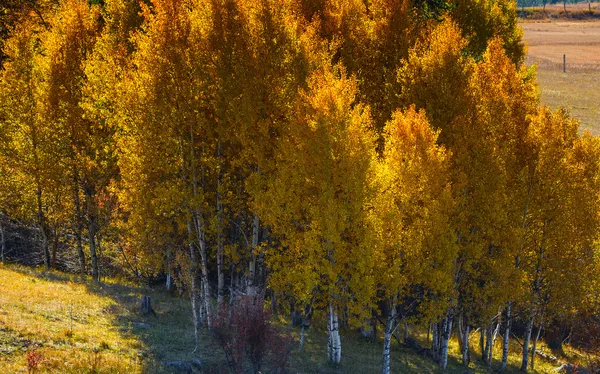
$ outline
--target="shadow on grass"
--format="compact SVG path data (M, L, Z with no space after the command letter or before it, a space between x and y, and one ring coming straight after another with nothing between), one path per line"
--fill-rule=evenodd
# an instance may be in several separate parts
M14 267L10 269L41 280L62 283L73 283L85 286L89 293L108 298L115 302L102 311L111 315L114 326L124 338L132 338L139 343L137 352L124 352L124 356L137 356L141 365L141 373L170 373L165 364L174 361L190 361L194 359L200 359L204 367L203 372L212 373L224 371L226 362L220 348L212 344L207 331L203 331L200 338L198 350L193 354L195 345L194 332L189 298L170 294L162 290L145 287L139 287L133 284L119 283L111 280L94 284L90 277L82 277L78 275L21 267ZM142 316L140 312L141 308L141 298L145 295L150 296L156 316Z
M190 361L196 358L201 359L206 373L228 372L224 356L220 348L213 344L207 332L202 332L197 353L193 353L194 345L194 333L189 298L171 295L161 290L138 287L134 285L111 282L94 283L88 278L83 279L79 276L17 267L15 270L34 277L54 282L72 282L84 285L90 293L109 298L115 302L103 312L111 315L113 323L123 337L132 338L139 343L135 352L126 352L125 355L136 355L139 359L142 373L168 373L165 363L173 361ZM376 373L381 371L382 343L362 341L350 329L342 337L342 365L337 368L327 365L327 337L324 320L315 317L312 329L307 330L305 344L302 352L297 352L297 344L299 337L299 329L292 329L285 319L276 322L281 331L292 336L295 342L289 362L289 371L293 373ZM451 351L447 371L442 371L430 357L418 355L415 351L394 342L392 348L392 373L487 373L492 371L480 361L474 360L468 369L463 367L458 357L458 352ZM156 316L140 316L141 296L146 295L151 297ZM505 372L510 373L517 373L519 368L512 362ZM419 339L422 346L427 345L424 339ZM476 358L475 351L471 357Z

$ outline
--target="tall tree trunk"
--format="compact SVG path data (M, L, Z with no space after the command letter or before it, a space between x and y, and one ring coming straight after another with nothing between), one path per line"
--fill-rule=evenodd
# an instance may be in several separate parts
M511 330L511 311L512 303L509 301L506 308L506 322L505 331L503 337L503 348L502 359L501 364L499 370L501 372L505 370L507 365L509 349L509 338Z
M190 265L191 269L190 273L191 279L190 294L195 337L195 347L194 352L199 348L199 342L200 330L203 324L201 309L202 308L201 281L199 273L200 273L200 265L194 244L193 223L191 220L188 224L188 236L189 244L188 244L190 260Z
M391 301L390 306L390 311L389 311L385 327L384 336L384 341L382 363L382 374L391 374L391 340L393 332L396 327L395 325L396 321L397 313L396 307L397 295L395 295Z
M42 203L42 192L41 185L39 181L37 181L36 196L37 202L38 216L38 220L42 235L42 246L44 257L44 263L47 270L50 269L51 262L48 243L49 238L48 227L43 210Z
M490 361L492 336L493 325L493 321L488 328L486 329L486 333L485 354L485 360L484 360L488 365L489 366L491 365Z
M328 333L329 339L328 350L329 362L331 365L338 366L341 361L341 341L339 331L339 323L337 311L335 309L331 300L329 304L328 327Z
M94 281L99 282L99 267L98 260L95 243L96 229L95 211L92 193L89 187L87 187L85 193L86 207L88 218L88 235L89 243L90 255L92 266L92 277Z
M485 362L487 358L487 353L486 349L485 338L487 331L487 329L482 325L480 329L480 344L481 356L481 360Z
M75 232L78 254L80 266L80 272L83 277L85 274L85 255L83 249L82 237L83 227L83 217L81 207L80 195L79 186L79 177L78 172L76 167L74 170L73 191L74 195L75 211Z
M58 228L56 224L53 230L53 232L52 251L51 252L51 268L56 269L57 254L59 238L58 233Z
M451 314L448 314L444 320L442 327L441 339L440 350L440 367L444 370L446 369L448 360L448 349L452 328L453 318Z
M403 324L404 329L403 334L403 343L406 345L408 341L409 337L409 327L407 322L406 319L404 319Z
M251 258L249 265L248 286L248 291L247 291L250 296L256 296L256 257L257 259L256 253L258 245L259 240L260 226L260 221L258 215L254 214L253 221L252 229Z
M469 327L468 322L465 317L464 329L463 327L462 336L462 362L465 367L469 366L470 357L469 352L469 337L470 325Z
M219 138L218 143L218 160L219 168L217 182L216 200L217 208L217 280L218 278L217 287L217 301L220 306L224 300L224 291L225 285L223 256L224 254L223 219L223 210L221 198L222 172L223 169L221 159L222 155L221 148L221 141Z
M171 291L172 286L171 271L172 263L171 265L172 257L171 248L167 246L166 263L166 273L167 271L165 286L166 291ZM189 235L189 226L188 228L188 237Z
M432 335L432 357L435 362L439 362L439 336L438 323L434 323L431 325Z
M527 371L529 356L529 346L533 327L535 312L534 308L532 308L528 322L526 328L523 345L522 360L522 364L520 370L525 372Z
M202 281L204 289L204 303L206 314L206 321L208 328L211 328L211 322L212 318L211 313L211 296L209 280L208 276L207 257L207 247L205 238L205 234L203 230L203 224L200 222L201 218L196 216L194 220L196 224L196 233L198 237L198 241L201 259Z
M2 264L6 266L6 244L4 227L2 223L2 221L3 215L0 215L0 238L1 252L1 256Z
M537 345L538 340L543 327L544 317L543 310L540 318L540 322L536 333L536 336L533 342L532 352L531 361L531 370L535 370L535 360Z
M488 363L491 368L493 361L493 351L496 338L500 328L500 321L496 322L496 326L494 327L493 328L494 324L492 322L492 327L490 330L490 339L488 355ZM493 329L493 334L492 332Z

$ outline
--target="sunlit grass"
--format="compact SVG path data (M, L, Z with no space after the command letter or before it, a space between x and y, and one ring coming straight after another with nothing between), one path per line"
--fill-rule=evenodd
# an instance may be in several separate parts
M43 358L37 372L68 373L168 373L164 365L168 362L200 358L207 373L227 371L227 365L220 348L212 342L208 333L203 330L198 351L193 353L194 345L193 328L188 297L172 296L160 290L145 289L125 283L108 280L99 285L92 285L88 279L82 280L75 276L20 267L5 267L0 267L0 373L27 373L27 352L33 350ZM313 326L306 331L306 340L302 352L298 352L299 329L291 327L287 316L279 316L274 319L278 327L291 338L290 373L375 373L381 371L382 332L380 327L377 342L363 341L353 329L346 329L342 336L342 364L338 369L327 365L327 335L323 318L317 314L313 320ZM392 371L396 373L442 373L431 359L399 344L394 339L392 349ZM479 358L479 333L473 332L470 338L472 361L469 367L469 373L486 373L491 371ZM457 341L455 337L450 341L448 373L465 373ZM521 346L513 338L510 351L508 373L517 373L520 366ZM143 317L138 314L139 300L144 293L151 296L157 317ZM428 347L427 331L411 324L410 333L424 347ZM560 365L537 358L536 372L549 373ZM565 361L583 362L585 357L577 350L567 347ZM498 368L502 348L500 336L495 343L493 368ZM549 352L541 342L539 348ZM140 326L139 322L145 322L147 326Z
M138 353L141 347L140 343L133 337L121 330L115 319L119 312L119 306L113 299L90 292L86 285L74 282L63 275L50 273L46 279L25 273L0 268L0 283L2 287L0 294L0 372L17 372L27 369L27 350L35 350L42 358L39 368L41 372L71 372L76 373L92 371L101 372L139 372Z

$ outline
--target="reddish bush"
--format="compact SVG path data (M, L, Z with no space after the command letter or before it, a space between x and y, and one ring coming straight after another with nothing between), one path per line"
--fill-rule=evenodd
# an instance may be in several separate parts
M284 372L291 349L290 340L279 332L270 322L271 315L264 307L264 299L244 296L237 298L232 310L221 308L213 318L211 333L224 352L231 370L236 373L242 373L246 365L251 366L253 372L258 374L265 365L275 372Z
M30 374L35 372L38 368L40 364L43 360L44 359L42 354L37 352L34 348L32 348L27 351L27 369Z

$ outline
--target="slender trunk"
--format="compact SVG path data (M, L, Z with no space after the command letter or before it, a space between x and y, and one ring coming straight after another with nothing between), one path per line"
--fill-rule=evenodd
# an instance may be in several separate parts
M165 287L166 291L171 291L172 284L171 273L171 264L172 258L171 260L172 255L170 246L167 248L166 261L166 270L167 274L166 278ZM188 231L188 237L189 235L189 229Z
M83 220L81 208L81 203L79 193L79 178L77 168L74 169L73 191L74 195L75 211L75 218L76 222L75 227L75 232L78 254L80 266L80 272L82 276L85 275L85 255L83 249L82 237L83 227Z
M543 311L540 319L540 323L537 330L536 336L533 342L532 352L531 361L531 370L533 371L535 368L535 360L537 345L538 340L543 327L544 318Z
M428 327L427 334L427 342L428 344L430 343L431 327L431 323Z
M533 327L535 312L533 308L532 308L529 319L527 325L523 343L522 364L520 370L525 372L527 371L529 355L529 346Z
M47 270L50 269L50 255L48 245L48 230L46 221L42 206L42 192L41 187L38 183L37 190L38 219L39 223L42 234L42 244L44 256L44 263Z
M403 341L405 345L407 344L409 336L409 329L408 324L405 318L403 324L404 326Z
M438 332L439 334L438 328L438 324L434 322L431 326L432 334L432 356L434 361L437 362L439 361L439 343Z
M341 361L341 341L339 331L339 323L337 311L335 309L332 302L330 300L329 309L328 324L329 342L328 348L329 358L329 363L335 366L339 365Z
M4 227L2 223L2 216L0 216L0 232L1 252L1 256L2 264L6 266L6 247L5 234Z
M488 365L489 367L490 363L490 356L492 335L493 323L487 328L486 327L486 331L485 338L486 336L485 349L485 360L484 360Z
M210 302L211 296L210 287L208 279L207 254L207 250L205 236L202 226L204 226L199 222L200 218L196 216L195 218L198 241L200 251L201 261L202 278L202 282L204 289L204 302L206 314L206 321L208 328L211 328L211 307Z
M208 279L207 254L207 246L205 237L204 224L203 218L200 212L194 207L192 207L191 216L191 226L188 224L188 230L191 242L193 229L196 229L197 241L200 254L202 298L204 301L204 310L207 327L211 329L211 307L210 303L211 296L210 287ZM193 128L190 123L190 145L189 149L190 159L190 177L192 184L192 192L194 197L198 196L199 192L199 184L197 175ZM182 147L182 159L185 165L185 158Z
M93 204L93 197L91 192L88 187L85 194L86 205L86 209L88 214L88 233L89 243L90 255L92 266L92 277L94 281L99 282L99 269L98 260L95 243L96 229L95 216Z
M469 334L470 326L465 321L465 325L463 330L462 345L462 362L465 367L469 367Z
M256 252L259 240L260 223L259 218L255 213L253 218L252 235L252 239L251 258L249 266L248 285L248 295L252 296L256 295L256 288L255 284L256 272Z
M218 149L219 169L218 173L216 197L217 211L217 275L218 279L217 288L217 302L221 305L224 299L224 293L225 281L223 267L224 244L223 233L223 210L221 198L222 171L221 154L221 141L219 138L218 145Z
M452 328L452 324L453 320L451 315L446 315L448 316L444 319L441 340L441 344L440 351L441 355L440 360L440 367L444 370L446 369L448 360L448 351L449 341L451 334Z
M512 303L509 301L506 308L506 323L505 330L503 338L503 346L502 361L499 370L501 372L505 370L507 365L509 349L509 339L511 328L511 309Z
M195 347L194 352L199 348L199 342L200 330L203 324L201 317L202 300L201 299L201 288L199 272L199 268L200 266L193 240L194 237L193 232L193 223L191 220L188 224L189 256L190 256L191 278L190 295L192 307L192 313L194 326L195 340Z
M300 351L302 350L305 338L305 326L303 322L301 325L301 330L300 339L299 343L298 352L302 352Z
M483 325L480 330L480 344L481 356L481 360L485 362L487 357L487 354L485 342L485 336L487 331L485 327Z
M495 328L493 328L493 333L491 332L492 328L490 331L490 339L488 355L488 363L491 368L493 361L493 351L496 338L500 328L500 324L498 321Z
M51 253L51 268L56 269L57 254L59 238L58 234L58 230L56 226L55 225L53 232L52 255Z
M396 304L397 296L394 296L391 305L390 311L387 318L384 335L383 357L382 368L382 374L391 374L391 358L390 354L391 346L391 340L393 332L395 328L396 317L397 313L396 308Z

